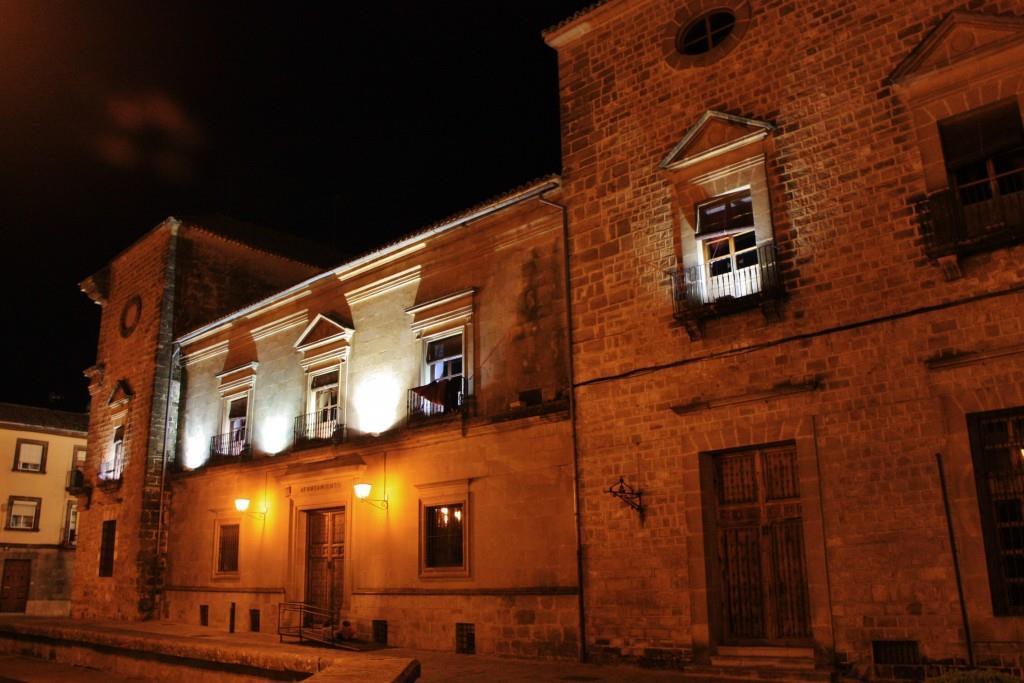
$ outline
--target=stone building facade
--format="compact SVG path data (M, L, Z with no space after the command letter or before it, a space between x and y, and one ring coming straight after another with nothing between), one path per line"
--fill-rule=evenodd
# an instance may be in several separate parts
M721 0L611 0L546 32L546 41L558 51L562 108L564 201L568 212L584 584L585 648L593 658L701 666L832 667L867 675L909 677L970 661L1005 666L1020 675L1024 645L1024 480L1021 473L1024 298L1020 269L1024 166L1020 111L1024 82L1024 3L936 1L845 3ZM620 479L642 494L643 517L607 490Z
M69 612L77 533L77 500L72 493L78 483L74 469L86 461L87 414L0 403L0 510L3 522L0 528L0 612L16 612L40 616L64 616Z
M608 0L544 33L559 55L564 172L332 270L311 270L191 229L200 246L181 259L182 227L169 221L127 251L85 287L105 304L89 443L96 474L116 443L127 455L117 489L93 495L76 582L76 614L170 619L269 630L294 617L282 603L309 602L330 620L350 619L359 634L408 646L683 667L698 675L769 669L774 677L826 678L834 670L866 677L911 678L973 663L1021 673L1024 632L1024 291L1019 263L1024 237L1024 7L1019 0L805 3L770 0ZM101 568L111 568L136 588L137 604L122 605ZM229 280L211 274L227 244L240 264ZM137 318L143 335L126 342L125 326Z
M570 659L578 655L578 587L569 393L563 211L548 198L557 198L559 183L554 179L536 183L353 261L269 290L253 304L225 296L260 269L294 276L262 253L221 285L206 269L237 252L256 252L170 219L136 244L86 287L105 303L98 368L92 369L95 457L91 460L92 503L83 517L83 561L76 582L75 614L85 617L162 618L229 629L269 631L313 623L328 638L347 619L358 634L405 646ZM136 585L136 601L124 601L125 585Z

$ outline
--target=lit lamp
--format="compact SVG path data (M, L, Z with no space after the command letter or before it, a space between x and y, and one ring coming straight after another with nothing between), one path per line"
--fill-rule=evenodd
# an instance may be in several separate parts
M356 498L361 501L368 503L380 509L388 509L388 504L386 498L380 499L370 499L369 497L372 491L372 485L368 483L356 483L353 488Z
M249 509L251 501L247 498L236 498L234 501L235 510L241 513L246 513ZM266 513L266 508L265 505L263 511L248 513L254 516L264 518Z

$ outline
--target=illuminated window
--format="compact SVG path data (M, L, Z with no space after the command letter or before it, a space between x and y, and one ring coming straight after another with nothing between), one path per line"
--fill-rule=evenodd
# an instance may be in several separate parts
M125 429L123 425L115 427L111 445L101 461L98 474L98 478L103 481L113 482L121 480L124 464L125 440Z
M467 391L467 384L464 375L464 351L463 336L461 332L427 340L424 346L424 360L423 373L426 384L412 389L413 399L410 405L410 417L438 415L455 412L463 405Z
M115 553L116 531L116 520L108 520L102 522L101 533L101 540L99 558L99 568L98 575L101 577L113 577Z
M429 568L461 568L464 564L464 529L463 524L464 506L461 502L439 505L424 507L424 567Z
M47 442L24 439L18 439L16 443L13 469L16 471L38 473L45 473L46 462L48 446Z
M343 426L339 418L339 406L340 370L336 367L326 371L310 372L308 376L307 411L296 423L296 437L300 440L330 439L338 435Z
M420 500L420 576L424 578L442 578L465 577L469 575L470 531L468 481L419 485L423 495Z
M73 466L80 465L84 464L87 458L87 450L85 446L74 446L73 451Z
M998 616L1024 615L1024 407L1010 410L971 415L968 419L982 527L994 613Z
M38 531L41 505L41 498L33 497L10 496L8 502L7 530Z
M700 276L701 296L704 302L710 303L726 298L739 298L760 292L764 286L761 268L757 237L755 232L753 204L750 189L743 189L697 205L696 236L700 243L704 267Z
M240 456L247 453L249 444L249 431L248 427L250 404L249 393L225 398L223 411L222 432L213 438L212 454L216 456Z
M216 574L237 574L239 570L239 548L240 526L239 522L222 522L218 521L216 527Z

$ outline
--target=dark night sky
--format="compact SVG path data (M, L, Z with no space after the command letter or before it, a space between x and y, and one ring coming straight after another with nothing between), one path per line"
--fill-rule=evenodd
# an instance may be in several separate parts
M278 3L0 0L0 283L5 294L0 401L22 402L56 407L85 410L88 398L82 370L93 364L100 309L78 291L77 283L168 215L187 216L222 213L292 233L352 255L559 168L556 54L542 42L540 31L593 0L464 1L424 4L381 0L374 3L288 6Z

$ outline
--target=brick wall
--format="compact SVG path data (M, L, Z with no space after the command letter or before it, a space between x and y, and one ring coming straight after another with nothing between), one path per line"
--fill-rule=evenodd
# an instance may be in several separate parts
M947 282L941 266L925 256L914 207L927 190L919 140L939 116L918 116L886 78L950 10L958 9L995 15L1024 15L1021 2L719 3L749 8L750 22L736 46L705 65L678 69L669 62L675 29L712 6L698 1L617 0L545 36L559 50L565 198L570 218L571 280L585 566L586 641L592 657L656 663L706 659L722 641L712 542L703 536L715 506L701 468L709 452L783 441L797 445L813 643L820 663L839 661L870 674L872 639L917 639L927 661L963 662L967 655L934 454L943 454L972 628L976 640L1022 642L1022 620L992 616L965 417L970 412L1024 405L1016 378L1024 367L1015 351L984 360L979 351L1016 348L1022 341L1020 246L963 259L961 278ZM777 321L756 310L708 319L696 340L674 318L668 270L682 263L694 205L678 190L687 183L658 164L707 109L773 123L764 151L772 224L787 295ZM646 521L604 492L620 475L645 492ZM989 98L1019 95L1019 75L993 74L983 83ZM976 361L958 368L939 367L929 357L974 351Z

